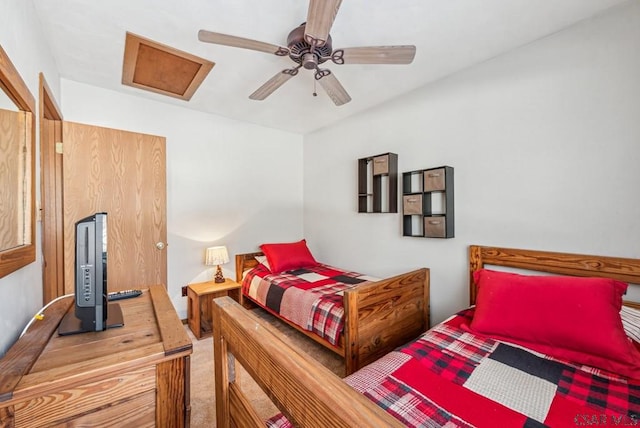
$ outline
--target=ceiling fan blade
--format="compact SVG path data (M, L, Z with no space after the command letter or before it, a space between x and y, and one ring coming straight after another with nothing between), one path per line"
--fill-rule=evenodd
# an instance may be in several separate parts
M198 31L198 37L200 41L216 44L253 50L277 55L284 56L289 54L289 49L285 47L240 37L203 30Z
M336 106L340 106L349 102L351 98L344 88L340 83L333 73L328 70L322 70L325 74L324 76L318 79L319 82L328 95Z
M307 19L305 29L305 41L311 45L321 46L324 45L328 38L330 30L333 24L342 0L310 0Z
M416 47L412 45L403 45L399 46L383 46L357 47L337 49L332 53L332 60L337 64L410 64L414 59L416 51Z
M275 75L259 88L249 96L250 99L255 100L263 100L294 76L298 74L299 67L291 69L286 69L279 72Z

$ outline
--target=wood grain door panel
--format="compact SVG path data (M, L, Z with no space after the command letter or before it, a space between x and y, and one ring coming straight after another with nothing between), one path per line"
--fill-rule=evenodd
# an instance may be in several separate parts
M75 222L96 212L108 212L108 291L114 291L135 288L145 288L153 284L166 284L166 249L159 250L155 245L159 242L166 243L166 142L164 137L155 136L64 121L63 126L64 155L63 171L64 193L64 225L65 293L74 293L74 262Z

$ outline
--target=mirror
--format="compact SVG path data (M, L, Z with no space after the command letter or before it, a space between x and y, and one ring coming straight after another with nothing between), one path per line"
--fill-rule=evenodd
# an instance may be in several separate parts
M28 243L28 226L24 222L24 214L27 209L25 200L24 177L26 172L26 146L25 121L26 113L17 109L10 98L6 94L0 93L0 184L0 243L0 251L6 251Z
M0 86L3 90L0 94L0 278L36 260L35 259L34 231L35 227L34 195L35 173L35 124L34 120L35 100L5 52L0 45Z

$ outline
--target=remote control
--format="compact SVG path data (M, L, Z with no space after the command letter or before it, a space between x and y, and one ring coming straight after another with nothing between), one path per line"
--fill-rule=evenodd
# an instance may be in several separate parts
M132 289L128 290L124 290L115 292L112 292L108 293L108 301L111 301L124 299L136 297L141 295L143 291L136 289Z

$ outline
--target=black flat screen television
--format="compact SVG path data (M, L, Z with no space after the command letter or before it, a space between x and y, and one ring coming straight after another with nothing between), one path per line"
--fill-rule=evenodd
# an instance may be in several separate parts
M107 273L107 213L102 212L91 215L76 222L75 227L75 260L74 264L75 300L74 312L66 314L61 323L58 330L59 334L63 335L94 331L102 331L108 328L123 326L122 315L119 305L108 302Z

